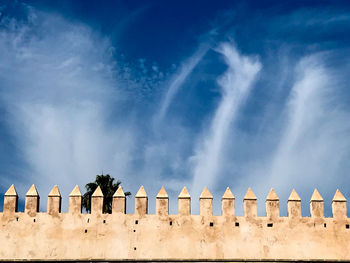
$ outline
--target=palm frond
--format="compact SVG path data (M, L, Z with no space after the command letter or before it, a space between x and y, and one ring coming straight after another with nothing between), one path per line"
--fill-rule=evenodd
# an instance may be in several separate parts
M91 212L91 197L94 192L99 185L101 189L104 196L103 212L106 213L111 213L112 211L112 206L113 196L114 194L121 184L121 180L117 180L115 184L115 178L112 177L108 174L104 175L103 174L99 175L96 175L95 181L93 182L88 183L85 185L86 193L84 193L82 203L83 206L88 213ZM131 196L131 193L127 191L126 193L125 191L125 196Z

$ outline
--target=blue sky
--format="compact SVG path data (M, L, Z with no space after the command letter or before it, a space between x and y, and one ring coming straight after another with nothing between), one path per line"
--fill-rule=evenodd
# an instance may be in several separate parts
M19 1L0 1L0 193L4 193L13 182L20 194L22 205L25 193L31 184L35 182L42 197L41 209L45 211L46 197L53 185L58 184L62 193L64 210L67 208L68 194L77 183L81 188L102 171L122 180L124 188L135 194L140 185L144 185L150 197L150 212L154 212L155 196L163 184L170 195L170 211L175 214L178 193L185 184L193 197L193 212L198 213L198 198L204 186L208 186L214 196L214 213L219 214L221 197L226 187L230 187L236 197L238 214L242 214L242 199L248 187L252 187L259 199L259 214L264 215L264 199L272 186L280 197L282 214L286 215L286 201L292 189L296 189L303 201L303 215L308 215L308 203L314 188L318 188L325 200L326 215L331 216L331 199L338 187L349 198L350 142L350 93L348 81L350 73L350 6L349 1L194 1L103 1ZM128 211L132 212L133 199L129 199Z

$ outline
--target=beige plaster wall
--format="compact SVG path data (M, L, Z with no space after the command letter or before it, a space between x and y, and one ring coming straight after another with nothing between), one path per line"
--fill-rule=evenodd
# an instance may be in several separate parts
M350 261L350 220L345 216L338 216L345 201L335 205L337 218L325 218L318 211L314 217L299 217L299 212L293 212L290 217L279 217L276 211L279 207L278 200L267 204L270 217L255 217L256 202L249 200L245 203L248 212L246 216L236 217L232 211L233 202L224 201L231 212L223 212L228 216L212 216L210 212L203 212L203 215L167 215L167 209L162 209L163 205L168 206L167 200L163 197L158 203L157 215L143 214L147 211L145 199L141 198L136 205L136 215L120 213L104 214L98 211L91 214L82 214L79 209L73 209L74 213L35 213L31 208L29 212L15 212L13 208L0 214L0 260L122 260L148 261L157 260L162 261L191 260L204 261L208 260L227 261L249 260L253 261L274 260L325 260ZM288 202L291 211L298 210L300 202ZM202 210L211 209L211 202L205 200ZM71 203L80 205L80 201L74 196L70 196ZM13 198L5 198L10 204L15 204ZM31 201L36 206L36 200Z
M151 259L226 259L305 259L350 260L350 230L345 227L349 223L349 219L337 220L330 218L303 218L299 219L279 218L272 221L262 217L253 218L212 216L206 217L197 215L187 216L172 215L168 216L146 215L142 217L122 214L79 214L73 215L66 213L51 215L44 213L37 213L35 217L24 213L8 215L0 213L0 260L27 259L36 260L51 259L105 259L132 259L136 260ZM273 227L267 227L268 223L273 223Z

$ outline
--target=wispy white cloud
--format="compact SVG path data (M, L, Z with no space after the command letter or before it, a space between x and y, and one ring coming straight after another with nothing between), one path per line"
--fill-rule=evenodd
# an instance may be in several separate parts
M207 53L209 46L204 44L189 58L177 64L183 65L172 77L155 63L150 71L146 62L140 59L139 75L134 74L131 64L123 65L116 58L115 50L109 41L88 27L52 14L29 10L28 21L2 20L0 37L0 56L0 107L6 118L1 117L0 128L5 126L13 138L16 155L20 160L18 168L10 172L19 176L11 178L6 174L1 175L0 182L5 187L11 183L16 183L22 198L30 183L36 183L42 196L46 195L52 185L58 183L65 198L76 183L82 186L100 172L109 172L122 181L126 189L136 193L140 184L144 184L149 195L150 211L154 211L154 197L162 184L170 193L171 212L176 213L176 197L183 185L192 184L191 195L197 198L204 186L209 186L215 195L215 213L219 212L219 192L229 185L240 202L248 186L252 186L259 199L259 208L263 211L263 201L270 187L275 187L283 203L287 198L292 187L296 188L303 200L308 201L314 187L318 187L329 199L335 189L348 182L348 176L350 152L349 125L350 110L343 97L347 92L347 80L349 68L336 68L327 66L327 59L332 57L333 53L312 55L302 59L293 72L295 58L291 52L286 53L280 67L274 58L273 73L266 74L265 70L269 65L260 62L257 58L243 55L231 43L219 44L218 54L223 57L228 68L223 76L217 75L221 98L213 109L209 105L206 111L211 116L195 116L204 124L202 128L181 125L181 113L172 118L168 111L175 99L182 100L178 93L191 79L191 74ZM163 79L169 79L170 86L157 108L148 104L147 96L161 97L158 89ZM243 112L247 108L256 108L251 101L260 103L261 111ZM238 127L242 119L252 121L249 127ZM242 205L237 201L237 209L242 215ZM254 88L254 80L258 80L259 90ZM256 77L265 73L263 82ZM133 209L132 200L128 207L130 213ZM189 99L200 100L204 98L200 96ZM194 206L199 204L195 198Z
M186 156L185 152L191 140L188 131L176 123L158 126L164 136L157 137L143 125L155 115L136 116L132 105L134 93L139 100L138 92L144 85L144 77L137 75L134 79L132 69L115 61L115 51L108 39L102 37L87 26L66 20L59 16L30 9L28 15L29 21L22 23L14 19L3 21L3 28L0 32L0 49L7 51L0 54L0 105L6 109L6 122L0 124L8 127L15 141L16 155L20 156L20 166L10 173L19 174L17 178L9 178L9 174L4 174L0 179L1 185L5 187L10 184L15 183L22 198L31 183L36 183L41 195L45 196L54 184L58 184L65 200L75 184L84 185L102 171L122 180L125 188L135 194L141 184L145 185L147 192L152 196L156 194L161 185L165 185L170 192L180 190L179 183L183 184L186 171ZM128 211L133 211L133 200L129 200ZM45 209L46 198L42 198L41 209ZM176 141L169 139L180 135L180 139ZM155 208L150 197L151 211ZM152 70L159 72L155 65ZM65 209L68 202L63 201ZM179 176L168 179L175 174ZM155 83L153 78L150 83Z
M306 192L311 193L313 188L318 187L322 190L326 190L331 185L334 187L333 191L340 186L341 176L340 170L347 169L347 167L341 167L350 153L350 141L346 135L350 130L350 124L346 121L350 117L348 112L341 109L336 90L339 89L339 83L330 69L327 69L322 55L314 55L301 60L296 69L296 79L290 95L286 109L286 120L283 133L278 147L272 158L271 166L268 171L270 184L276 185L284 195L288 194L291 187L295 187L302 193ZM333 194L326 192L327 196Z
M21 186L26 179L31 183L36 183L44 195L49 191L49 187L58 184L66 197L75 184L84 186L86 182L102 171L112 172L122 179L132 158L131 152L133 148L133 130L130 124L125 120L117 125L112 121L111 108L118 114L118 106L124 95L118 85L110 44L107 39L102 38L83 25L70 23L58 16L42 13L31 10L28 23L22 24L15 20L9 20L0 34L0 49L7 52L0 52L0 99L7 112L7 124L15 136L19 154L26 165L22 170L15 171L22 173L18 179Z
M251 90L253 82L261 68L260 62L255 58L251 58L240 54L235 47L227 43L220 45L219 51L224 57L228 67L227 72L220 78L219 83L221 87L222 98L214 114L207 132L204 132L198 143L195 154L192 158L194 165L194 169L193 180L191 189L194 194L198 196L203 186L208 186L215 187L215 182L220 175L222 162L228 161L222 154L226 143L230 138L234 138L230 132L231 125L237 117L239 109L245 101Z
M314 188L318 188L326 201L326 213L330 216L330 201L336 189L340 188L345 194L348 189L342 188L344 182L348 181L347 172L349 166L346 161L350 155L350 141L347 135L350 130L350 125L348 121L350 114L341 97L344 88L341 79L347 74L336 72L327 66L327 59L331 55L318 54L303 58L297 64L294 71L294 81L290 82L291 89L287 100L276 108L274 113L278 121L273 123L262 131L264 134L239 135L242 142L237 148L231 149L230 155L242 148L248 149L248 158L236 164L242 168L238 171L238 175L246 175L233 180L226 180L234 186L234 191L241 200L248 186L252 186L259 199L259 214L265 214L263 203L268 191L272 186L276 190L281 202L280 208L283 215L286 215L286 202L291 190L295 188L302 198L303 210L303 215L309 215L308 202ZM243 214L242 207L237 206L239 213Z
M166 114L171 103L179 90L193 70L198 64L208 51L210 48L209 44L203 42L192 56L182 62L182 64L178 71L170 78L169 83L169 88L167 89L163 99L161 100L161 104L159 110L156 114L154 119L156 124L162 121Z

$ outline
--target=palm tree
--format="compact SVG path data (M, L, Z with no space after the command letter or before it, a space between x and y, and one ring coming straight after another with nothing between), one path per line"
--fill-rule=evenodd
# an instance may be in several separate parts
M85 208L87 212L91 212L91 197L94 192L99 185L101 189L104 196L103 213L111 213L112 211L112 205L113 195L117 189L118 189L121 184L121 181L117 180L116 184L115 182L114 184L115 179L108 174L104 175L103 174L99 175L96 175L96 178L94 182L89 183L85 185L86 191L86 192L83 196L82 204L84 208ZM132 194L129 192L125 192L125 196L129 196Z

